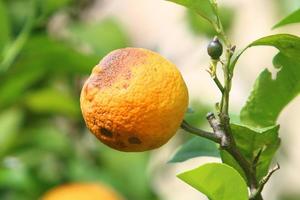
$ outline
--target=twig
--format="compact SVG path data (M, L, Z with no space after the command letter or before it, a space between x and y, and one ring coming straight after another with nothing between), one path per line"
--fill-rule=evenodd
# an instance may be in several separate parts
M207 70L206 70L210 75L219 89L222 94L224 93L224 88L220 81L219 80L216 73L217 65L218 62L220 62L220 60L215 60L213 58L210 64L210 68Z
M280 169L280 165L277 163L275 167L271 169L265 177L263 177L259 184L259 186L255 192L251 195L250 200L255 200L257 197L257 195L261 194L262 191L265 185L271 177L273 174L275 172Z
M213 79L214 81L222 94L224 93L224 89L221 83L216 75L213 77Z
M220 139L216 134L212 132L208 132L194 127L190 125L187 121L183 120L182 125L181 123L181 128L187 131L188 132L189 132L198 136L206 138L211 140L217 143L220 143Z

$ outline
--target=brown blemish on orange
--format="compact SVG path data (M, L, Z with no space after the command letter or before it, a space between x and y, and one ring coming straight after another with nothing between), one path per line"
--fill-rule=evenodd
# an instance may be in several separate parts
M88 80L87 86L91 85L100 89L111 86L115 82L119 79L123 79L128 80L131 78L131 68L143 63L145 59L144 58L148 55L144 52L133 48L126 48L124 49L120 49L113 52L104 58L96 67L101 68L98 70L94 70L95 74ZM126 88L128 87L128 84L123 87Z
M137 137L130 137L129 139L128 137L128 142L131 144L141 144L141 140Z
M101 135L105 136L106 137L112 138L113 137L113 133L107 129L105 128L101 128L100 131Z

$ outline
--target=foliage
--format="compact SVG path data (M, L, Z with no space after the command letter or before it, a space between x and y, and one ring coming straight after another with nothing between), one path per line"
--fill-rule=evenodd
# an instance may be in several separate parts
M273 28L277 28L282 26L294 23L296 23L300 22L300 9L299 9L295 11L288 16L283 19L275 25L274 24Z
M261 180L267 173L274 155L279 146L280 142L278 135L279 126L275 126L267 127L260 129L249 128L244 125L238 124L231 124L232 133L235 139L237 146L248 161L248 162L252 163L255 159L259 152L260 154L259 161L258 159L256 166L257 166L256 173L257 179ZM229 155L225 153L223 150L221 154L223 162L228 164L232 166L237 170L243 175L245 175L241 171L239 166L228 157Z
M248 196L247 186L241 176L234 169L229 166L225 164L215 163L208 163L197 168L183 173L178 175L178 177L193 187L207 195L210 200L225 200L229 199L236 200L246 200Z
M258 40L252 43L250 46L265 45L273 46L279 49L281 52L274 57L273 61L274 67L281 70L277 72L275 80L272 78L271 73L266 70L264 70L258 78L255 84L254 89L247 102L241 112L241 119L243 123L261 127L274 125L281 110L294 98L300 93L299 80L296 75L300 73L299 68L299 57L298 57L300 50L300 37L289 35L273 35ZM264 98L267 94L268 98ZM271 91L277 91L275 93Z
M215 73L217 61L212 61L211 67L209 72L221 91L224 97L224 92L229 94L227 86L231 87L230 82L234 74L234 70L240 57L248 48L256 46L272 46L276 48L280 51L273 59L273 63L277 73L275 77L266 69L260 74L255 83L252 91L245 105L242 109L238 118L237 122L229 124L227 128L223 118L224 112L223 105L228 99L222 98L220 110L216 110L219 114L221 123L225 131L229 131L234 141L233 145L229 147L223 146L221 137L220 148L220 153L223 162L232 167L231 169L232 173L240 174L243 179L226 182L222 179L222 174L217 179L215 174L221 173L219 169L213 169L205 170L209 164L201 166L197 169L189 171L179 175L180 178L206 195L211 199L248 199L248 195L247 191L243 193L244 197L238 197L238 193L232 193L227 197L222 196L224 191L220 190L214 194L214 190L221 184L223 190L233 190L238 186L237 182L240 181L242 186L248 184L248 188L252 188L251 183L254 183L256 189L260 192L271 174L269 170L271 164L274 156L280 144L280 138L278 137L279 125L277 125L277 118L286 105L294 99L299 93L299 84L300 68L299 64L300 46L300 37L288 34L280 34L263 37L251 43L244 49L232 55L232 60L230 54L234 51L223 31L221 14L217 11L217 2L214 0L201 0L197 1L181 0L170 0L176 3L184 6L194 11L202 21L206 21L206 25L211 25L211 29L215 29L216 33L221 36L225 45L229 49L223 64L223 70L225 75L224 88L220 83L217 78ZM195 138L183 145L178 151L171 161L178 162L199 156L217 156L217 148L212 146L212 143L207 140ZM292 23L299 23L300 12L297 10L288 16L274 26L277 27ZM250 191L253 199L262 199L259 193L253 193ZM203 133L201 129L197 131L200 136L205 137L207 133ZM215 131L221 131L218 127L214 129L216 125L210 124ZM197 23L199 29L201 29L201 23ZM220 133L215 133L217 138ZM195 133L196 128L192 128ZM192 24L196 24L194 20ZM254 172L254 179L252 175Z

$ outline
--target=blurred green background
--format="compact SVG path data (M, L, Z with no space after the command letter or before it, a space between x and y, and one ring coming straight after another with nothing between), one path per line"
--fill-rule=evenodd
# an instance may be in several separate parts
M88 24L82 21L79 16L94 1L82 0L0 0L0 50L1 54L0 79L0 200L30 200L37 199L48 189L63 183L82 181L100 181L112 186L128 199L156 199L155 195L151 188L146 170L149 153L129 154L111 150L100 143L86 130L79 108L79 95L83 79L90 73L92 67L106 54L112 50L130 45L130 39L117 20L108 18L97 23ZM51 34L48 28L50 19L57 13L62 13L68 17L68 26L64 27L68 37L59 37L55 32Z
M112 50L132 45L130 36L121 22L114 18L108 17L97 22L87 23L80 15L93 5L95 0L0 0L0 200L35 200L52 187L68 182L99 181L111 186L129 200L158 200L159 198L151 183L151 174L148 174L150 153L123 153L110 149L103 145L88 132L80 113L79 100L80 89L84 80L89 74L93 66L97 64L102 57ZM190 11L186 11L186 22L193 33L206 37L213 37L214 33L207 23ZM202 103L195 101L191 105L195 111L187 116L187 120L194 124L200 124L208 109L198 109L205 107ZM222 14L226 30L230 32L235 14L231 7L222 7ZM281 0L275 0L278 6L278 13L283 16L299 4L295 0L291 3ZM57 30L53 24L66 20L62 30ZM300 199L287 195L281 199ZM186 140L190 137L182 137Z

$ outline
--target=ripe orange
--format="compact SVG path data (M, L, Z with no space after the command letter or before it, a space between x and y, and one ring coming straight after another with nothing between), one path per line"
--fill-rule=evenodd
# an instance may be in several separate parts
M81 92L81 110L87 126L94 135L105 144L115 149L122 151L145 151L159 147L167 142L176 132L181 123L188 104L188 95L187 88L181 75L176 66L158 54L149 50L138 48L126 48L113 51L101 60L99 64L95 66L90 77L86 81Z
M117 195L114 191L106 186L96 183L71 183L73 184L68 184L59 186L47 192L41 199L42 200L121 200L122 198Z

